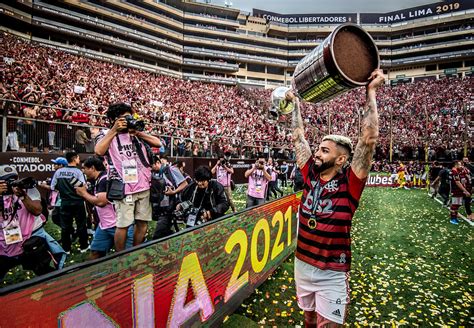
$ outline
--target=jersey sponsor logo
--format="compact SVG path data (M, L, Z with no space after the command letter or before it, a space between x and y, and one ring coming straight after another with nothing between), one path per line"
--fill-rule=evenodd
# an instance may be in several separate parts
M64 177L65 177L69 178L74 176L74 172L70 171L60 171L58 174L59 178Z

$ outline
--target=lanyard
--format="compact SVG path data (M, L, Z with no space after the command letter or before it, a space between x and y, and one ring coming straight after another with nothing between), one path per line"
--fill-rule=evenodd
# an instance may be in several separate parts
M197 208L200 210L202 206L204 199L208 191L209 186L208 186L205 191L200 203L199 207ZM197 185L196 184L195 192L194 190L192 201L193 206L194 206L194 202L197 191L199 189Z
M251 175L253 175L253 179L254 179L256 183L258 183L262 181L263 181L264 175L263 170L258 169ZM260 175L258 175L257 172L260 171L263 173Z

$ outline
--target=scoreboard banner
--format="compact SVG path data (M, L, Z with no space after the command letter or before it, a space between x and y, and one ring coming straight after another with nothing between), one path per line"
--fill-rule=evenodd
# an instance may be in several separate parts
M293 253L296 245L296 214L301 195L292 194L275 201L206 224L190 230L186 230L164 240L154 241L108 257L74 266L0 290L0 327L121 327L173 327L203 325L219 325L227 314L231 313L286 259Z
M402 10L386 13L360 13L360 24L387 24L396 23L404 21L446 14L453 12L469 10L474 8L474 1L470 0L451 0L424 5Z

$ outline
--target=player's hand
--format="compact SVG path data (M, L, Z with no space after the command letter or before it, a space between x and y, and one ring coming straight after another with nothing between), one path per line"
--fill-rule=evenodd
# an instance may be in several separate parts
M211 215L210 211L204 211L201 217L201 220L202 218L205 222L211 219Z
M464 195L467 197L471 197L471 193L467 192L469 191L464 191Z
M169 186L167 186L165 191L164 194L169 196L174 195L177 193Z
M367 87L367 90L375 90L379 87L384 84L385 80L385 77L382 70L381 69L377 69L373 71L368 79L370 81L371 81Z
M290 90L285 93L285 98L287 101L291 101L291 102L296 100L297 97L295 95L292 90Z

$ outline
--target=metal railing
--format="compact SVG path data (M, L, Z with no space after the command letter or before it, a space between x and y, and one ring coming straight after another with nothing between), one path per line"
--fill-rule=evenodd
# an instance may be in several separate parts
M0 134L2 142L2 151L53 152L64 152L72 150L85 153L94 153L94 138L102 130L107 129L105 115L97 113L7 99L0 99L0 109L1 117ZM225 150L230 149L234 157L243 158L251 158L259 153L270 154L280 154L286 159L293 159L292 145L288 143L263 140L252 140L252 143L240 140L235 137L222 135L211 135L198 127L194 129L187 129L177 126L171 126L166 123L161 124L150 122L146 118L147 124L147 131L159 137L165 145L160 151L172 157L215 157L221 155ZM30 108L37 107L39 113L43 109L62 112L62 117L53 119L19 116L19 110L21 106ZM88 118L87 122L67 121L67 119ZM174 131L174 135L163 133L166 129ZM98 122L91 125L90 122ZM84 114L80 118L79 114Z
M0 135L2 142L2 151L55 152L60 153L72 150L84 153L94 153L95 137L101 130L108 129L104 115L97 113L5 99L0 99ZM254 158L261 154L279 159L296 159L291 142L260 140L242 140L235 136L208 134L207 127L194 127L194 129L187 129L177 126L172 126L168 123L155 123L146 119L147 132L159 137L164 145L159 152L172 157L216 157L229 150L234 158ZM426 146L424 140L422 144L414 145L409 149L401 150L404 144L391 143L392 150L381 144L375 155L375 159L380 160L387 159L387 154L393 152L393 160L423 160L425 156L422 151L416 151ZM54 119L25 117L18 115L20 106L28 108L36 106L40 109L48 109L62 112L63 117ZM447 148L445 152L437 153L430 151L428 158L434 160L452 159L462 157L459 146L458 152ZM320 140L322 134L331 134L330 124L327 129L323 130L307 127L307 133L312 134L314 139ZM76 119L81 118L79 114L88 114L81 117L88 118L88 122L69 122L68 118ZM466 153L471 147L466 144L472 134L466 134L463 141ZM311 143L311 148L316 149L315 145Z

